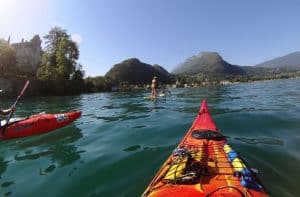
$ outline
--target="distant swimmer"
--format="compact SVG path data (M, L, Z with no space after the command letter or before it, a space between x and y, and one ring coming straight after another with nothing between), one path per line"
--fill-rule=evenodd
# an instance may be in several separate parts
M168 90L163 90L159 93L159 97L166 97L171 95L171 92Z
M166 92L165 91L161 91L159 95L159 97L165 97L166 96Z

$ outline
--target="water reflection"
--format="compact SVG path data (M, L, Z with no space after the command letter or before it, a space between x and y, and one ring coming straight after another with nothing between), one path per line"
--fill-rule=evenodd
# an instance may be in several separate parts
M47 144L57 144L57 142L61 142L59 143L64 144L72 143L78 140L83 137L83 136L81 131L74 123L64 128L59 129L59 130L48 133L30 137L26 138L21 138L14 141L16 143L12 143L8 146L12 146L13 149L19 150L23 150L32 147L36 147Z
M5 161L3 157L0 157L0 179L2 179L2 174L6 171L8 163L8 161Z
M49 166L44 169L39 169L39 175L45 175L48 173L53 172L56 168L60 168L64 166L69 165L80 159L80 155L86 151L84 150L80 150L74 143L82 137L81 129L77 128L74 124L64 129L47 134L41 135L42 136L31 137L18 141L13 144L9 144L11 148L17 150L14 156L14 160L19 162L20 161L36 160L44 157L50 158L50 162ZM0 163L0 175L4 173L8 166L8 162L4 162L3 157ZM41 148L43 147L49 147L47 148Z
M8 165L9 162L4 160L4 158L2 157L0 157L0 179L2 183L1 183L0 187L0 191L5 191L3 190L5 189L9 189L10 186L16 183L13 182L15 181L5 181L2 175L4 174L7 169ZM5 193L4 196L8 196L12 194L12 191L9 191ZM1 192L0 193L1 195Z
M149 100L144 101L147 102L145 103L150 102L150 112L152 111L156 111L155 112L161 109L165 109L166 108L161 106L165 104L166 104L167 99L165 98L161 99L157 99L153 101ZM149 113L149 108L147 110Z

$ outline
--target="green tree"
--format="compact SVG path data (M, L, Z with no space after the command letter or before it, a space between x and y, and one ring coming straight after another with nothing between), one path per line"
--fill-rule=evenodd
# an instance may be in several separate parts
M15 76L18 72L16 56L15 51L5 40L1 39L0 40L0 76L2 77Z
M82 70L82 66L77 64L77 61L79 57L79 50L77 44L71 40L70 35L68 35L66 31L58 27L53 27L45 37L46 43L45 51L43 55L41 67L37 70L37 78L44 82L44 84L48 90L49 90L53 93L57 94L74 93L74 88L69 88L80 84L81 83L82 88L84 83L83 81L84 71ZM79 94L80 92L75 91ZM76 79L73 78L76 76Z
M76 93L80 93L84 91L84 78L83 80L85 73L83 69L82 70L82 66L83 65L79 64L77 65L75 70L71 76L71 81L69 89L70 92L74 94Z
M105 77L99 76L97 77L89 77L84 80L85 86L85 91L90 92L96 92L107 91L109 89L108 84L108 82L107 82Z
M50 54L54 54L57 48L58 48L59 40L62 38L68 38L70 37L65 30L59 27L53 27L49 32L48 34L44 36L46 46L45 49L46 51L52 53Z

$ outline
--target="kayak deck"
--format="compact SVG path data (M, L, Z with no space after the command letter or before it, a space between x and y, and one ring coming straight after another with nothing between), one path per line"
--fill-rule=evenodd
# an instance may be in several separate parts
M247 167L245 163L233 149L227 144L226 139L217 128L208 111L205 99L202 103L199 113L190 129L185 136L154 178L142 196L144 197L187 196L239 196L268 196L263 187L256 177L255 173Z
M9 123L7 126L3 126L0 131L0 139L7 139L25 137L50 132L57 129L65 126L71 123L81 116L81 111L72 111L70 112L58 114L50 114L42 113L34 115L31 116L26 118L16 119L15 122L11 121Z

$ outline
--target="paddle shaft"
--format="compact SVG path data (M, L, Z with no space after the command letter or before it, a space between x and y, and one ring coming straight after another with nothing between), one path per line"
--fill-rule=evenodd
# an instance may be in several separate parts
M18 96L16 100L11 109L12 109L9 114L7 118L6 124L4 128L4 131L5 129L8 125L9 121L11 118L15 110L14 110L16 106L22 95L23 95L27 88L30 82L29 81L28 79L24 86L22 90Z

